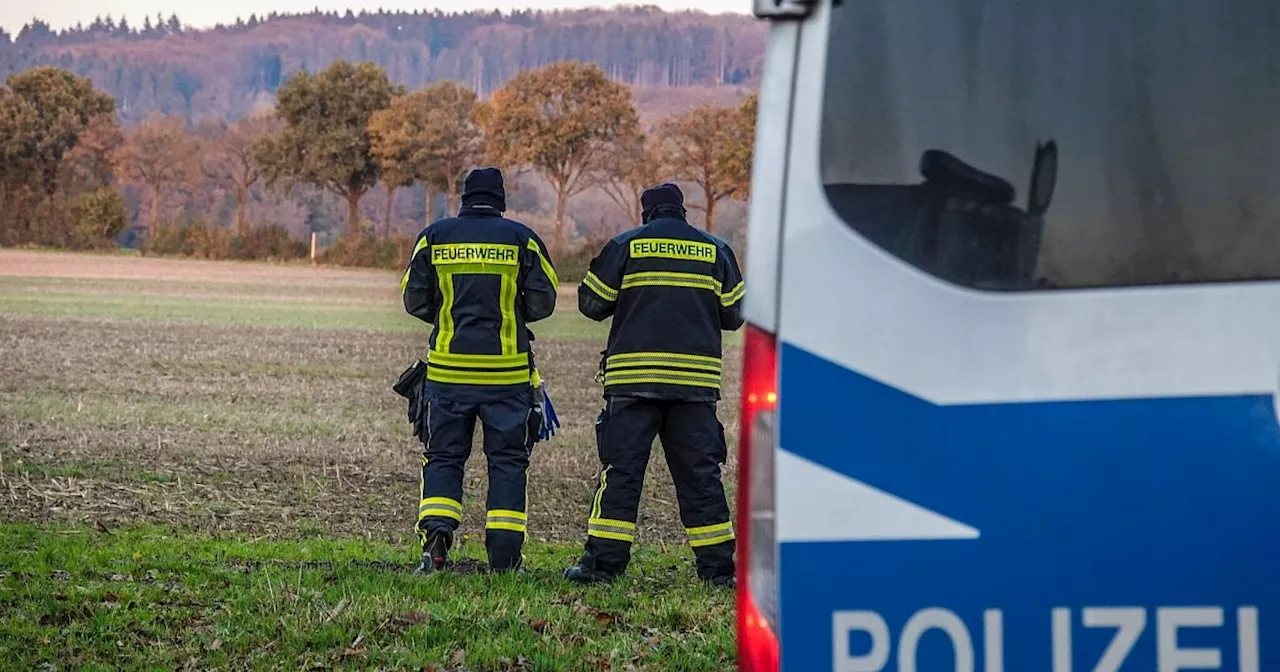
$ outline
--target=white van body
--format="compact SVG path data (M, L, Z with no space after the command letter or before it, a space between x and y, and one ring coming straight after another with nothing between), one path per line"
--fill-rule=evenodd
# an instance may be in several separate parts
M748 295L739 512L739 657L741 670L874 672L1280 670L1280 436L1276 400L1280 373L1280 4L1265 0L757 0L757 14L771 23L761 91L746 260Z

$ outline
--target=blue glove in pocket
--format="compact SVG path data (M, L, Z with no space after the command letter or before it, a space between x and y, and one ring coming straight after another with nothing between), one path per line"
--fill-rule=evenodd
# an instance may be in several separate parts
M543 421L538 436L540 441L544 441L555 435L556 431L561 425L550 397L545 392L545 386L542 394L544 405L542 415Z

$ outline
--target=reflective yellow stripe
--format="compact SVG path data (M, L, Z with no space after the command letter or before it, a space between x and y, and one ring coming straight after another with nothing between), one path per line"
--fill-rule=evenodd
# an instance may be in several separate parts
M712 372L717 374L721 372L720 366L711 364L693 363L688 363L659 358L654 358L650 359L642 359L632 360L621 364L613 362L610 362L606 365L611 367L618 366L645 367L669 368L673 367L680 368L693 369ZM619 368L618 372L624 372Z
M418 240L411 254L407 268L402 277L401 284L402 295L405 293L413 262L419 252L428 246L428 241L426 236L421 236Z
M591 517L588 523L588 535L600 538L610 539L627 542L634 542L636 525L628 521Z
M668 272L639 272L625 275L622 280L621 287L624 290L637 287L649 286L680 287L711 290L719 294L721 290L721 284L719 280L711 276L703 274Z
M728 307L740 300L745 296L745 281L738 283L733 289L721 296L721 302L723 306Z
M611 465L607 465L603 469L600 476L600 483L593 501L593 506L591 510L590 518L594 519L600 517L601 513L601 504L603 495L607 487L607 472L611 469Z
M689 541L690 546L695 548L714 545L733 541L736 538L734 533L731 531L712 538L693 540Z
M458 371L447 369L442 369L428 366L426 378L431 381L452 384L497 385L510 385L527 383L531 380L528 368L517 371L478 371L474 370Z
M421 512L421 508L425 499L426 490L425 485L425 470L428 463L428 459L424 453L421 460L422 468L420 475L420 513L418 519L419 524L424 517ZM415 525L415 530L420 541L424 546L427 542L427 531L420 525Z
M479 264L503 266L518 266L518 247L514 245L483 243L452 243L435 245L432 249L431 262L434 266L461 264Z
M655 384L678 385L719 389L720 385L719 379L709 380L679 376L666 372L657 372L644 375L605 374L604 385L607 386L645 384Z
M501 347L503 355L510 355L515 353L517 349L516 336L517 320L515 312L516 292L516 278L514 274L502 274L501 279L500 312L502 320L500 334Z
M724 543L735 539L731 521L719 524L685 529L691 547L700 547Z
M548 277L553 287L558 287L559 283L558 276L548 257L534 239L529 239L526 246L533 251L537 256L544 274Z
M620 531L627 531L634 532L638 526L633 522L616 519L611 519L595 517L589 520L589 525L593 525L616 528Z
M631 359L640 359L644 358L659 357L694 362L712 363L718 366L722 360L717 357L680 353L668 352L648 352L642 351L640 352L619 353L609 356L609 360L622 362Z
M687 535L692 536L697 536L713 532L732 531L732 521L705 526L690 528L686 528Z
M613 376L620 377L653 376L657 375L677 377L714 382L720 382L721 376L716 373L704 373L689 371L679 371L666 368L638 368L634 369L625 369L606 371L605 377L606 381Z
M521 353L506 355L444 353L434 350L428 350L428 363L460 368L483 369L497 369L521 367L527 367L529 362L528 353Z
M666 366L711 371L718 373L722 370L722 363L720 358L679 353L653 352L635 352L631 353L622 353L608 356L606 360L606 367L643 366Z
M432 506L436 505L448 507L453 509L460 513L462 512L462 504L457 500L445 497L430 497L424 498L420 501L420 507Z
M589 270L582 283L602 298L608 301L616 301L618 296L618 291L609 286L601 280L593 272Z
M442 298L437 324L437 329L434 350L444 353L448 353L454 330L454 323L452 315L454 296L453 278L452 273L438 273Z
M494 529L507 530L517 532L526 532L527 528L527 513L511 510L490 510L487 516L486 529Z
M653 257L715 263L717 258L717 250L715 244L702 242L676 239L654 238L646 239L633 239L630 243L629 249L631 258L646 258Z
M419 520L429 516L443 517L461 521L462 515L462 508L461 503L450 498L442 497L431 497L420 500Z
M452 264L441 267L436 267L437 272L446 272L456 275L464 274L475 275L518 275L519 270L519 266L513 266L493 264L471 263L460 263L458 264Z

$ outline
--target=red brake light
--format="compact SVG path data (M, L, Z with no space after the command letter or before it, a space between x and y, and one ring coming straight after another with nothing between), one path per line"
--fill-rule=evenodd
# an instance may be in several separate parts
M774 413L778 402L776 340L774 336L748 324L745 331L739 455L737 549L738 568L737 607L738 657L740 672L776 672L779 668L779 646L776 634L776 554L773 531L773 443ZM757 593L766 600L762 606Z

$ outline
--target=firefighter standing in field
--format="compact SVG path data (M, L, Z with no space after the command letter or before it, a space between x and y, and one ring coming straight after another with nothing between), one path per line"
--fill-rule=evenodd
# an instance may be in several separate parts
M549 317L555 308L558 279L540 238L525 225L502 217L506 208L503 176L497 168L480 168L466 176L459 216L434 222L419 235L402 283L405 308L410 314L433 325L425 370L425 405L421 436L425 446L417 530L424 546L418 573L428 574L446 567L453 536L462 518L463 469L471 450L476 419L483 424L483 445L488 464L486 546L490 568L499 571L520 570L526 529L526 473L536 430L531 424L537 381L526 324Z
M643 225L611 239L596 257L578 291L580 312L596 321L614 317L601 369L606 405L597 422L598 449L602 467L589 515L585 552L577 564L564 571L569 580L586 583L609 580L623 573L629 562L643 480L655 436L659 436L677 491L680 515L696 558L697 576L714 585L735 586L734 533L720 476L727 451L723 429L715 414L721 382L721 331L738 329L743 323L741 304L746 290L735 255L725 242L688 224L682 194L677 186L665 183L642 194Z

